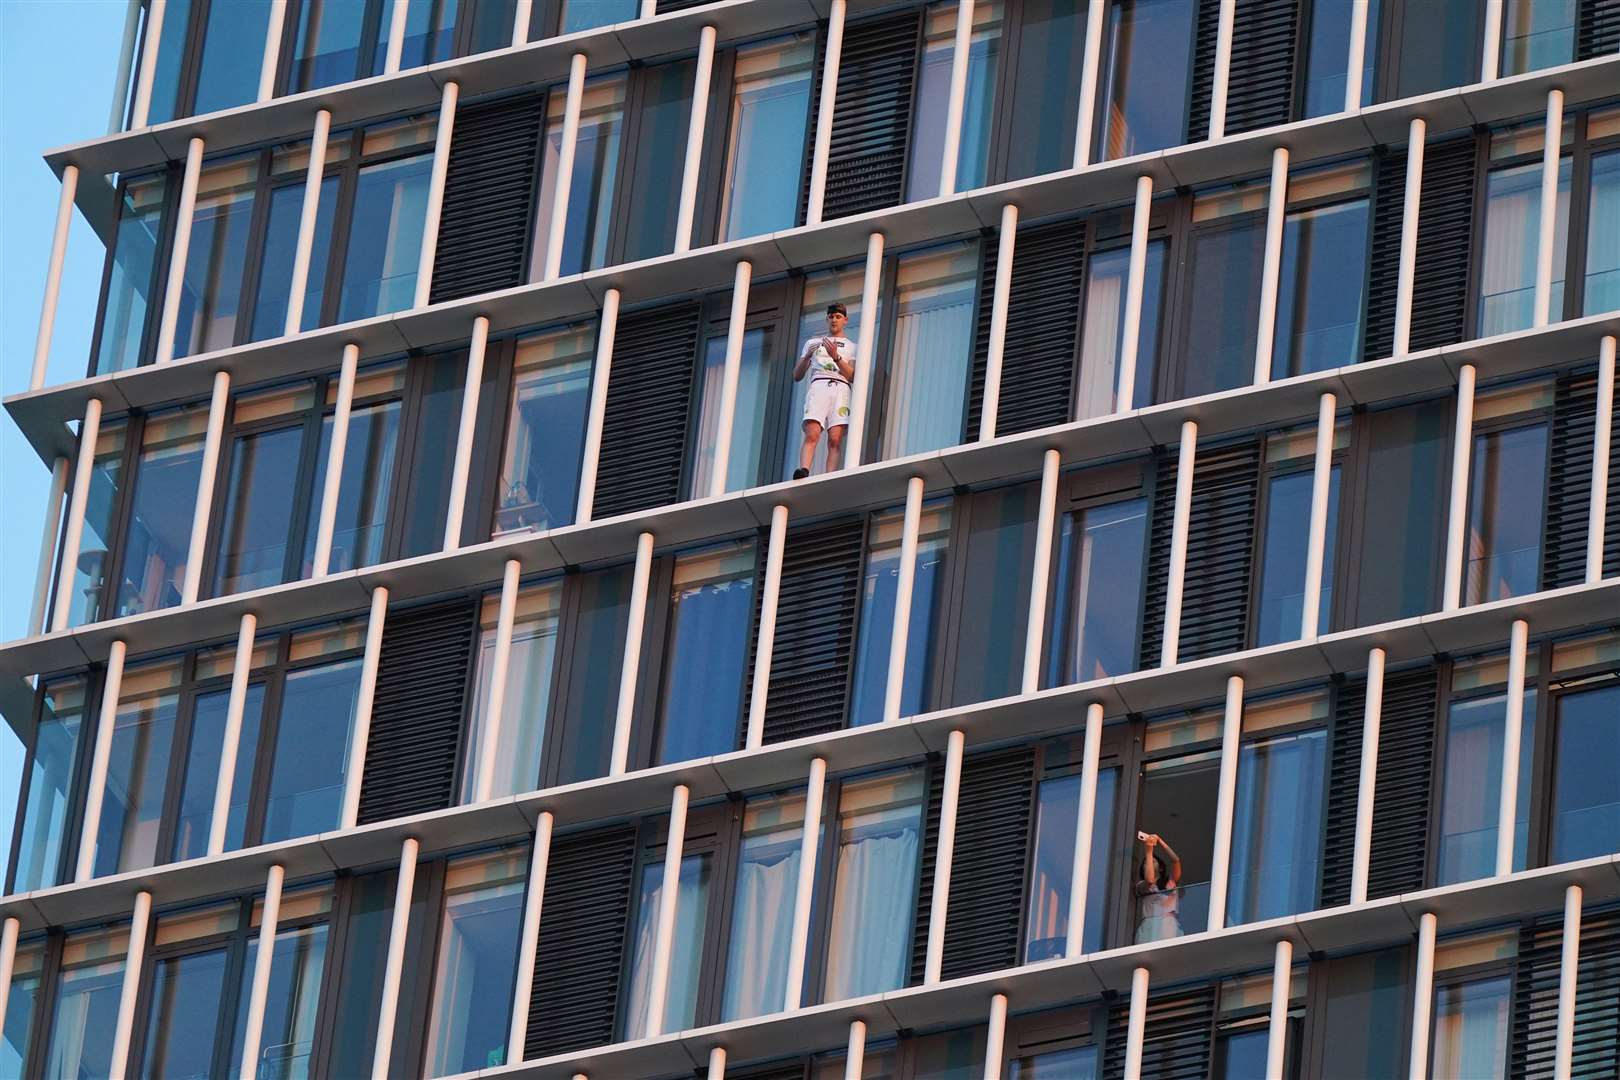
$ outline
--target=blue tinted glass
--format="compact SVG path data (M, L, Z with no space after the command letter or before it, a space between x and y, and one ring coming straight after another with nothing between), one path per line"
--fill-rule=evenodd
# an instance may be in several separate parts
M400 403L394 400L352 410L349 418L327 573L332 573L372 565L381 560L389 501L393 486ZM311 497L311 521L318 517L329 457L334 417L324 418ZM307 529L303 561L304 575L312 573L317 529Z
M253 102L257 97L262 65L255 60L263 55L272 0L213 0L209 5L193 113L198 115Z
M661 1031L681 1031L693 1026L702 960L713 859L711 854L687 855L681 861L677 884L676 913ZM625 1039L643 1038L648 1029L654 939L663 887L663 861L661 857L647 860L642 871L623 1024Z
M238 437L232 451L230 479L226 494L213 595L222 595L278 584L284 580L288 535L291 527L304 430L300 426Z
M786 987L789 939L778 931L784 919L789 919L798 879L802 846L804 796L799 795L750 799L745 813L729 933L721 1019L732 1020L781 1011Z
M165 695L119 706L114 724L105 790L96 839L94 873L97 877L153 865L157 860L157 833L161 822L172 739L178 705L175 695Z
M406 557L438 551L444 549L446 524L452 478L454 436L459 422L466 372L465 354L457 356L441 357L428 364L415 423L420 431L445 432L446 453L419 450L411 463L411 474L404 478L404 519L401 529L401 556ZM468 524L464 515L463 539L467 538Z
M1318 730L1245 743L1240 749L1231 856L1231 879L1226 923L1234 925L1310 910L1315 904L1325 774L1326 732Z
M1345 109L1346 78L1352 9L1359 0L1313 0L1310 6L1310 32L1306 73L1304 114L1307 118L1337 113ZM1367 9L1361 92L1358 104L1363 107L1372 103L1375 87L1380 0L1370 0Z
M863 584L854 686L849 714L852 727L881 721L885 701L899 576L902 513L893 511L874 520ZM926 710L930 701L935 641L946 582L950 520L947 507L925 509L920 526L898 716L912 716Z
M676 562L670 605L670 634L664 653L665 676L658 762L683 761L737 749L743 689L753 619L755 550L753 543L738 543L680 557Z
M1553 804L1554 817L1550 861L1556 863L1611 853L1620 847L1620 794L1614 779L1620 776L1620 687L1613 686L1566 695L1559 700Z
M1405 1021L1410 1015L1412 994L1406 962L1406 947L1379 952L1333 959L1327 968L1326 1037L1334 1051L1325 1057L1321 1074L1324 1080L1367 1080L1372 1077L1394 1077L1406 1074L1408 1040L1405 1035Z
M44 1075L53 1078L104 1077L113 1075L112 1056L118 1022L124 961L119 959L64 971L59 980Z
M1584 312L1589 315L1620 309L1620 151L1593 156L1591 163L1590 198L1585 273Z
M468 53L474 54L508 47L512 45L517 6L517 0L473 0L472 38Z
M1256 638L1256 646L1296 640L1302 636L1303 603L1313 484L1313 473L1304 471L1271 477L1267 490L1267 507ZM1325 633L1330 626L1333 566L1335 557L1340 469L1334 466L1330 471L1321 587L1318 599L1317 633Z
M1481 338L1532 327L1535 318L1536 268L1539 247L1542 164L1538 162L1491 170L1487 175L1482 241L1483 249L1479 264L1477 333ZM1562 319L1572 161L1566 154L1560 162L1555 213L1553 266L1549 305L1550 318L1555 322Z
M165 199L165 179L160 176L128 181L122 192L118 210L118 225L111 256L105 304L97 349L95 374L105 374L135 367L141 360L142 341L152 292Z
M1266 221L1260 215L1196 231L1192 241L1190 280L1200 283L1192 292L1188 308L1182 396L1191 397L1253 384Z
M921 836L923 783L921 771L912 769L841 786L834 889L831 907L823 1000L831 1001L896 989L904 984L910 956L910 927L916 887Z
M354 80L358 75L361 42L368 4L367 0L303 0L289 86L292 93Z
M1146 554L1147 501L1136 499L1064 515L1055 596L1059 598L1054 614L1053 647L1048 665L1047 685L1061 685L1128 673L1135 670Z
M277 187L271 193L251 334L252 341L282 336L286 330L286 321L302 206L304 187L300 184ZM319 325L329 255L333 215L338 189L338 178L329 176L322 180L302 315L298 329L307 330Z
M562 276L602 266L606 260L624 125L623 104L627 79L623 75L588 82L582 103L563 227L564 234L558 272ZM541 280L545 267L560 160L565 110L554 100L550 107L544 147L544 166L536 222L535 250L530 263L531 280Z
M946 1L928 8L924 46L918 71L918 88L911 134L905 198L909 202L932 198L939 195L954 44L957 5ZM955 189L962 192L985 185L990 149L990 125L995 105L1002 37L1001 5L980 3L973 11L975 27L969 44L967 76L961 122Z
M458 0L408 0L406 28L402 46L399 70L407 70L450 58L452 51ZM371 75L382 75L385 70L392 18L384 17L379 23L371 70Z
M1097 160L1111 160L1180 145L1186 136L1186 110L1196 0L1119 0L1110 6L1107 35L1102 46L1107 65L1101 88L1103 96L1096 127L1100 151ZM1206 132L1193 132L1191 138L1202 139Z
M1087 4L1084 0L1027 0L1023 3L1017 68L1011 73L1013 97L1005 179L1012 180L1070 168L1073 163L1073 146L1078 114Z
M1256 1028L1228 1034L1224 1033L1217 1038L1215 1076L1228 1080L1241 1080L1252 1077L1262 1077L1266 1075L1269 1035L1268 1026L1263 1025Z
M3 1031L0 1031L0 1075L19 1077L23 1075L23 1064L27 1060L31 1043L31 1034L38 1000L40 979L38 975L14 975L10 984Z
M1501 75L1513 75L1569 63L1575 59L1575 27L1577 15L1577 0L1507 0L1503 21L1505 33L1501 57Z
M332 1077L358 1077L370 1075L374 1058L383 980L398 874L391 870L368 874L356 879L350 888L346 923L342 930L342 951L335 959L342 974L342 988L336 997L334 1036L324 1055L324 1075ZM421 903L422 890L415 890L412 905ZM280 1080L281 1073L273 1071L270 1075Z
M560 33L567 34L617 23L635 20L639 14L639 0L563 0ZM539 35L531 32L531 40L538 40Z
M1401 7L1402 19L1397 46L1399 58L1395 86L1388 99L1409 97L1473 83L1481 77L1482 34L1481 21L1485 5L1476 0L1424 0L1419 3L1404 3Z
M342 281L338 318L340 323L410 308L414 300L432 159L428 153L366 167L359 172Z
M1505 976L1458 984L1442 985L1436 988L1434 1011L1434 1049L1431 1075L1435 1077L1495 1077L1508 1075L1507 1058L1508 1031L1512 1021L1512 978Z
M82 716L83 682L75 679L48 686L29 762L27 799L15 828L19 835L13 892L19 893L57 884L63 836L67 823L70 794Z
M1474 435L1469 481L1470 491L1465 576L1465 604L1482 603L1535 592L1540 586L1541 541L1548 435L1546 424Z
M602 718L612 716L618 692L618 678L599 678L600 671L619 671L623 661L632 576L629 566L580 576L577 585L580 614L574 635L573 682L563 699L566 709L558 784L606 775L609 767L613 730Z
M115 611L117 617L179 605L187 569L191 530L203 457L205 410L148 417L135 470L129 522L126 528Z
M207 852L230 694L228 688L197 695L172 857L176 861L204 856ZM237 850L243 846L246 815L256 764L264 693L263 684L251 684L246 693L235 767L233 772L223 850Z
M320 1010L322 980L325 967L328 927L323 924L290 930L278 929L274 939L258 1061L252 1080L306 1080L311 1075L310 1062L316 1023ZM251 994L240 993L232 1051L227 1061L239 1063ZM258 941L256 937L248 942L243 971L251 972L256 969Z
M1008 1080L1096 1080L1098 1064L1097 1048L1093 1046L1083 1046L1032 1055L1015 1059L1009 1064Z
M986 700L1019 692L1029 607L1029 577L1033 563L1039 486L1029 484L974 495L968 532L967 571L970 580L998 582L996 589L969 589L959 625L954 674L954 704Z
M1081 376L1076 395L1075 419L1088 419L1113 413L1119 398L1130 251L1126 247L1099 253L1089 261L1081 346ZM1132 375L1132 399L1124 408L1141 408L1153 403L1156 378L1168 241L1154 240L1147 245L1137 354Z
M594 355L594 329L587 326L519 342L514 366L512 400L507 429L507 451L503 456L494 532L498 534L526 528L547 529L572 523L575 518Z
M445 897L434 980L433 1007L427 1040L425 1075L438 1077L504 1064L512 999L512 987L523 914L524 885L522 877L455 889ZM458 875L469 872L452 863L446 875L452 886L459 884ZM487 864L469 869L480 874L494 874L496 868Z
M639 133L633 147L634 185L625 232L625 261L631 261L667 254L673 250L681 184L676 180L682 175L696 61L681 61L646 70L642 74L642 98Z
M1354 363L1360 358L1364 283L1368 240L1368 202L1361 200L1287 214L1283 240L1272 369L1272 376L1279 379Z
M1436 884L1447 884L1495 875L1506 715L1505 694L1452 704L1447 718ZM1518 768L1513 870L1525 868L1530 793L1533 771L1536 694L1533 690L1524 695Z
M172 0L165 5L164 18L159 30L160 39L154 72L147 120L148 124L158 124L174 119L179 115L179 89L187 50L192 0ZM256 55L262 54L262 43ZM143 42L142 58L146 55Z
M800 171L786 166L802 160L810 105L811 69L815 49L809 33L791 39L739 51L733 95L725 214L720 240L747 237L793 227L797 222Z
M214 165L203 171L194 215L178 313L174 355L179 357L222 349L235 344L237 324L242 305L243 266L250 237L254 203L255 159L247 158Z
M286 676L276 734L262 843L310 835L338 827L349 763L348 756L360 678L361 659L352 660L294 671Z
M227 951L220 949L202 953L161 959L154 963L151 1012L142 1069L143 1075L150 1078L201 1077L212 1073L220 1000L226 989Z
M1032 865L1024 962L1029 963L1064 956L1069 929L1073 862L1079 820L1081 776L1077 773L1044 780L1039 787L1034 858ZM1085 922L1082 933L1082 952L1090 953L1103 946L1112 836L1119 769L1099 770L1094 819L1088 865Z
M1351 512L1359 511L1362 540L1354 625L1363 626L1430 612L1437 600L1440 536L1450 471L1447 450L1450 422L1450 405L1442 401L1373 413L1369 426L1367 475L1380 478L1374 493Z

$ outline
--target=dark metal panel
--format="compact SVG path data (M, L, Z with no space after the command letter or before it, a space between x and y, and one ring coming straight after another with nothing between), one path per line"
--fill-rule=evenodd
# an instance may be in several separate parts
M903 197L913 92L917 74L921 9L914 9L848 26L843 40L824 200L824 219L829 220L901 204Z
M619 318L609 379L593 517L600 519L679 502L701 317L701 305L693 300L626 313Z
M1203 1080L1210 1075L1216 990L1212 984L1150 995L1146 1011L1140 1075L1158 1080ZM1102 1075L1110 1080L1123 1077L1130 1005L1128 997L1120 997L1109 1004Z

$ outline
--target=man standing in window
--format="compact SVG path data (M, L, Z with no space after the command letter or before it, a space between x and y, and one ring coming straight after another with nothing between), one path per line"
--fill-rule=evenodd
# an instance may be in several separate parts
M806 396L802 424L803 434L798 466L793 475L794 480L809 476L819 440L825 430L828 441L826 471L835 471L841 466L844 440L851 411L851 387L854 371L855 343L842 334L849 320L845 304L834 302L827 307L828 335L806 339L792 374L796 383L809 374L811 379Z

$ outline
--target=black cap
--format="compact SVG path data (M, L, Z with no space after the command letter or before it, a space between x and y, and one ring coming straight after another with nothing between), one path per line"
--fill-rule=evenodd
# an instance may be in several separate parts
M847 307L842 302L835 302L828 305L826 313L829 317L834 314L839 314L848 317Z

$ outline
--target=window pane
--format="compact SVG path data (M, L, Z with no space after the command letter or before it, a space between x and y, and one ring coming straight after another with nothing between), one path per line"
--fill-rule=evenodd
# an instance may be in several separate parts
M634 166L628 216L623 224L625 236L624 261L633 261L666 254L673 250L680 186L673 178L682 176L696 61L686 60L648 69L640 73L642 97L639 131L632 149Z
M190 18L194 0L176 0L167 4L164 20L161 27L147 122L151 124L163 123L179 116L179 91L188 49ZM262 45L253 54L262 56ZM143 43L142 59L145 56Z
M1454 985L1442 985L1436 989L1433 1077L1490 1077L1507 1075L1507 1038L1510 1016L1512 981L1508 976Z
M1087 8L1086 0L1035 0L1023 3L1017 68L1012 73L1012 105L1008 144L1007 180L1013 180L1071 168L1078 112Z
M746 807L731 919L721 1020L728 1021L781 1011L785 1000L789 940L780 930L791 921L795 902L803 834L804 795L751 799Z
M1135 499L1063 515L1055 593L1057 605L1046 685L1063 685L1135 671L1146 554L1147 500Z
M1317 730L1244 743L1239 754L1227 923L1234 925L1310 910L1315 907L1326 755L1326 732Z
M1154 762L1144 767L1141 805L1135 830L1159 835L1183 863L1179 881L1171 881L1172 860L1162 847L1155 852L1155 881L1149 886L1144 844L1133 841L1129 879L1133 888L1135 943L1164 940L1202 931L1207 928L1210 879L1219 768L1219 751Z
M303 836L337 828L349 763L348 756L359 687L361 660L356 659L299 670L286 675L272 764L262 843Z
M290 93L310 90L352 80L358 76L361 40L368 4L354 0L303 0L290 81Z
M474 14L471 19L471 40L468 55L509 47L513 42L513 33L518 0L471 0Z
M300 426L241 436L234 441L220 535L220 550L214 575L213 595L222 595L279 584L285 579L285 566L305 430Z
M1190 296L1182 395L1191 397L1249 385L1253 382L1265 233L1264 216L1246 218L1193 232L1190 279L1200 283Z
M109 549L115 532L123 485L122 468L128 424L121 419L99 428L84 515L79 554L71 575L68 626L78 626L104 618L102 599L105 576L112 572ZM67 568L59 567L57 589L68 575Z
M767 364L774 351L774 326L747 328L743 334L732 431L727 460L726 491L741 490L759 483L764 434L763 428L771 381ZM707 339L700 377L700 409L689 497L706 497L710 491L723 395L726 337L723 333Z
M48 684L43 693L43 704L28 765L28 796L16 826L19 837L13 892L19 893L57 884L63 837L67 824L74 765L82 720L85 688L81 677Z
M1044 780L1039 786L1035 840L1023 962L1030 963L1064 956L1070 919L1070 891L1073 881L1073 858L1079 822L1081 774L1075 773ZM1116 792L1119 775L1118 768L1099 769L1091 847L1089 852L1085 922L1082 934L1082 952L1090 953L1103 947Z
M413 305L432 159L428 153L370 166L359 170L337 317L340 323L405 309Z
M1529 328L1534 322L1535 283L1540 221L1541 162L1536 162L1488 172L1480 281L1478 333L1483 337ZM1562 320L1565 256L1572 163L1567 156L1560 160L1550 310L1553 323Z
M178 705L178 696L170 692L119 705L114 723L105 792L98 826L93 875L100 876L151 866L157 861L158 832L161 822L171 745Z
M1123 346L1126 292L1130 257L1128 248L1102 252L1091 259L1087 283L1081 343L1081 371L1076 408L1076 419L1087 419L1114 413L1120 389L1119 363ZM1140 328L1130 408L1141 408L1153 403L1168 243L1158 239L1147 244Z
M910 928L916 888L922 816L923 781L921 771L909 770L842 786L824 998L833 1001L896 989L905 984L910 948Z
M1532 427L1475 435L1470 473L1470 505L1466 572L1466 603L1474 604L1535 592L1539 585L1541 528L1548 431L1544 424Z
M1027 584L1032 567L1039 498L1038 485L1029 484L974 495L966 553L968 580L999 583L996 589L970 589L963 602L955 653L953 705L985 700L1019 692L1028 616L1029 589Z
M1083 1046L1026 1056L1010 1062L1008 1074L1009 1080L1096 1080L1098 1065L1097 1047Z
M862 594L855 674L850 713L851 727L880 722L886 697L903 528L903 509L879 515L871 524ZM951 511L948 503L925 507L920 522L899 712L899 716L913 716L928 709L932 700L933 662L946 586Z
M1475 0L1424 0L1419 3L1404 3L1401 10L1403 18L1398 47L1399 60L1395 88L1389 99L1409 97L1476 82L1480 76L1482 4Z
M3 1028L0 1032L0 1075L20 1077L30 1052L32 1029L39 1000L44 945L18 947L9 988L8 1004Z
M1312 472L1295 472L1271 477L1267 486L1267 507L1256 638L1256 645L1261 646L1300 639L1302 632L1303 603L1314 477ZM1340 468L1334 465L1330 473L1318 609L1317 633L1326 633L1330 627L1336 545Z
M806 31L789 39L737 50L720 240L753 236L793 227L797 222L800 170L794 166L803 161L809 109L814 36Z
M1553 804L1554 815L1549 862L1558 863L1614 852L1620 843L1620 792L1616 791L1615 778L1620 775L1620 687L1610 686L1566 695L1559 700Z
M1313 0L1310 10L1304 113L1306 118L1338 113L1344 109L1350 28L1353 7L1358 0ZM1371 0L1367 7L1360 105L1364 107L1372 103L1376 84L1377 43L1381 0Z
M258 1080L306 1080L310 1075L310 1057L320 1005L322 980L326 959L328 927L322 924L289 930L278 928L274 943L258 1061L254 1076ZM234 1070L240 1062L250 995L241 992L230 1061ZM258 944L256 935L248 942L243 971L255 971Z
M1591 163L1591 178L1585 278L1584 313L1589 315L1620 309L1620 151L1593 156Z
M1284 228L1272 376L1279 379L1328 369L1358 361L1360 354L1364 285L1368 234L1368 201L1360 200L1288 214Z
M563 743L556 783L563 784L604 775L608 772L613 730L602 718L613 716L619 688L617 674L621 669L629 610L632 570L626 566L580 576L577 584L580 615L574 631L573 681L565 700ZM612 672L613 677L599 677L601 672Z
M451 58L458 4L458 0L408 0L407 19L401 54L400 70L407 70ZM379 22L371 74L380 75L384 73L389 42L392 2L384 8L385 14Z
M1504 18L1505 38L1502 51L1501 74L1507 76L1567 64L1574 59L1576 8L1576 0L1507 0Z
M375 1052L385 960L388 949L398 872L389 870L357 877L349 887L346 925L342 926L341 950L336 958L340 990L337 995L334 1024L321 1074L333 1077L357 1077L369 1075ZM413 908L421 905L423 889L413 892ZM270 1059L261 1059L261 1071L276 1076L268 1067ZM403 1016L411 1015L402 1005Z
M926 13L925 37L917 84L906 186L906 202L930 199L939 195L946 119L958 8L954 2L929 6ZM955 186L959 192L983 186L987 178L990 122L994 107L1000 60L1002 29L1002 5L998 2L975 3Z
M635 0L563 0L563 8L560 20L560 34L566 34L636 19L640 9ZM531 32L531 40L538 40L539 35ZM537 10L534 17L539 18L541 13Z
M1437 885L1472 880L1495 875L1506 713L1506 695L1451 704L1447 718L1439 846L1437 862ZM1513 870L1525 868L1530 795L1533 773L1536 691L1524 694L1517 786Z
M897 312L890 354L880 457L892 458L955 445L962 439L963 413L973 341L978 251L976 242L960 242L900 257L895 288Z
M208 5L207 21L200 62L194 114L199 115L256 101L258 94L260 65L247 61L264 53L272 0L214 0Z
M403 477L404 519L400 527L400 558L443 551L454 456L453 450L459 425L466 374L466 353L437 357L426 362L426 377L421 380L421 396L414 424L420 432L440 432L445 451L437 453L424 449L420 440L407 476ZM487 368L485 382L479 393L487 389L489 381Z
M828 334L825 311L832 302L843 303L850 315L843 335L852 342L859 342L863 333L876 333L882 317L881 300L870 321L864 318L861 302L864 272L864 264L840 269L817 272L805 275L798 339L801 343L801 356L810 338ZM801 421L811 380L806 378L793 384L787 416L783 465L779 480L788 480L798 466L803 438ZM827 440L819 440L811 469L813 473L825 472ZM857 380L867 376L856 372Z
M148 418L144 426L141 452L136 461L130 517L125 534L115 618L180 604L200 475L208 412L206 406Z
M237 321L242 305L243 266L250 238L257 167L257 154L208 166L202 173L197 196L178 314L174 351L176 358L227 348L235 343Z
M392 401L352 409L348 424L328 566L329 574L371 565L381 560L388 508L396 470L395 461L401 403ZM301 572L306 576L312 573L318 526L331 445L334 416L324 417L310 492L309 524L306 530Z
M446 871L446 886L425 1055L427 1076L442 1076L504 1064L512 999L512 986L523 913L526 861L515 852L451 862Z
M230 690L223 689L196 696L193 707L194 715L171 858L178 861L207 855ZM263 684L250 684L245 695L241 730L233 776L223 850L235 850L244 846L244 832L257 755L264 693Z
M1404 1026L1411 1010L1411 991L1407 983L1405 949L1392 949L1381 952L1335 959L1328 963L1328 988L1325 1020L1327 1045L1334 1049L1323 1060L1322 1080L1366 1080L1370 1077L1394 1077L1405 1073L1408 1041Z
M913 1068L911 1074L912 1080L976 1080L983 1075L986 1050L986 1029L981 1027L948 1031L912 1040Z
M1107 36L1102 44L1106 73L1101 82L1102 101L1098 134L1101 151L1097 160L1111 160L1180 145L1185 137L1188 78L1191 62L1195 0L1120 0L1110 6ZM1205 132L1196 132L1193 137L1203 139Z
M286 315L301 217L304 188L303 184L289 184L272 189L269 196L269 207L250 338L256 341L282 336L286 327ZM300 329L308 330L319 326L339 180L336 176L324 176L321 185Z
M680 761L735 750L739 742L739 722L755 605L754 578L756 555L753 542L735 542L676 558L670 605L670 634L664 650L664 680L658 763Z
M124 965L121 946L118 957L109 961L87 963L63 971L60 976L44 1075L53 1078L112 1076L112 1051L118 1017Z
M623 127L624 76L587 82L582 99L568 201L559 274L568 275L600 267L606 262ZM566 96L553 93L549 99L541 187L537 202L534 251L530 261L530 281L542 278L550 234L560 155Z
M118 208L118 224L108 274L108 286L94 373L105 374L135 367L141 360L142 340L154 282L165 197L164 175L129 180L124 186Z
M595 326L579 324L518 342L514 368L512 398L501 470L495 535L525 529L547 529L573 523L576 509L586 416L588 410L595 340Z
M1373 414L1368 433L1367 475L1378 480L1361 508L1363 545L1360 553L1355 626L1363 626L1430 612L1435 607L1439 568L1439 544L1450 471L1447 453L1450 406L1443 402L1434 402Z
M226 993L225 978L228 959L226 949L217 949L202 953L159 959L153 965L151 1006L142 1071L145 1077L202 1077L212 1073L221 997Z
M683 856L680 867L666 997L661 1029L665 1033L685 1030L693 1026L705 935L713 859L708 853ZM656 858L648 857L642 871L637 918L632 945L630 981L625 1008L624 1040L643 1038L648 1032L652 966L663 883L663 859L661 854Z
M499 732L488 797L497 798L533 790L539 785L542 750L549 720L562 586L552 583L523 589L517 598ZM462 800L476 801L475 773L485 745L494 654L499 601L498 594L486 600L475 685L475 717L463 757Z

